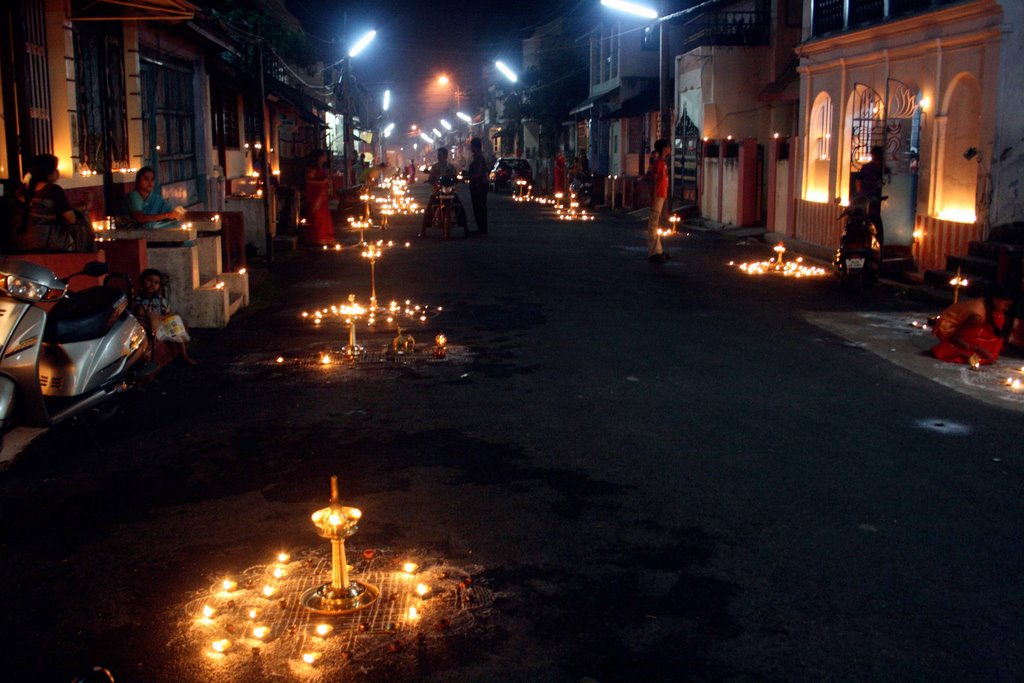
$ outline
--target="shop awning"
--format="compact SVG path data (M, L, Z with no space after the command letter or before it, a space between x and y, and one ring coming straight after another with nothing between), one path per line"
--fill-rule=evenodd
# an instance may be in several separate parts
M631 118L659 110L659 95L658 86L647 88L640 93L622 102L615 108L600 118L604 119L612 119Z
M143 21L150 20L173 21L185 21L193 19L199 8L186 0L72 0L69 17L73 21L95 21L128 20Z
M617 87L604 93L603 93L589 97L570 110L569 114L574 114L581 113L592 108L595 104L608 98L618 90Z

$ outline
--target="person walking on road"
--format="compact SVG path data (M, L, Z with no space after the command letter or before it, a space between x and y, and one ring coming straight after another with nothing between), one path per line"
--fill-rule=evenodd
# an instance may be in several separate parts
M476 230L468 234L484 236L488 234L488 225L486 201L489 187L488 172L488 166L482 152L482 141L475 136L470 142L472 158L467 168L467 173Z
M651 180L651 204L648 225L648 261L654 264L660 264L665 262L667 255L663 250L659 233L661 217L668 194L668 175L667 160L670 154L670 149L668 141L664 139L660 139L655 142L654 151L648 171L648 176Z
M556 195L560 193L564 194L566 183L566 172L567 174L566 160L561 149L558 150L554 162L554 192Z

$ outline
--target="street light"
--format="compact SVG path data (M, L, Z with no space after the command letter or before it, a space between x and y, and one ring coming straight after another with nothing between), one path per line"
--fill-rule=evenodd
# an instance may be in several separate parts
M390 90L385 90L383 95L382 108L383 111L388 111L390 105L391 95Z
M443 86L448 85L450 81L449 80L448 76L444 75L440 75L437 80L438 84Z
M450 131L452 130L452 126L447 120L443 119L440 120L441 125L446 129L444 130Z
M356 57L373 39L376 35L376 30L371 30L360 38L349 51L349 57Z
M424 132L420 134L420 137L429 144L433 144L434 143L434 139L430 137L430 135Z
M390 136L395 126L395 123L389 123L383 130L383 135L385 138Z
M659 54L660 58L659 81L659 138L668 139L671 134L670 108L672 96L669 91L671 58L668 42L668 23L663 16L659 21L659 13L652 8L623 0L600 0L604 6L636 16L651 20L657 20L659 31ZM660 0L664 9L667 0Z
M658 12L652 8L623 0L601 0L601 4L613 9L625 12L651 20L658 18Z
M365 49L376 35L377 31L371 30L356 41L343 60L343 73L342 77L343 85L344 121L343 125L345 138L343 148L346 167L344 170L347 187L355 183L354 170L353 126L352 115L350 61Z
M496 67L509 81L514 83L518 81L518 76L507 66L500 60L495 62Z
M472 122L472 118L468 115L462 112L457 112L456 115L457 117L467 123L471 123Z
M441 131L439 130L436 127L431 130L434 134L435 138L440 138L442 135Z

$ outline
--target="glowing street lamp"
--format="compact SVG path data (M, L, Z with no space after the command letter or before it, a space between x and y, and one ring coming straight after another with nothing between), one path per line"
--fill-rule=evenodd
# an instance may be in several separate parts
M442 75L438 77L437 81L439 85L445 86L449 84L450 82L449 78L445 75Z
M355 42L342 61L343 70L342 77L343 91L342 95L343 103L343 117L344 139L343 148L346 161L345 177L346 185L352 185L355 181L355 168L352 162L354 158L353 136L354 124L352 114L351 89L351 60L364 50L367 45L376 37L376 30L370 30Z
M439 131L436 127L431 130L434 134L435 139L441 138L442 134L440 130Z
M433 144L434 143L434 139L430 137L430 135L424 132L420 134L420 136L423 140L429 144Z
M462 112L457 112L456 115L459 119L467 123L472 123L472 118L468 115Z
M453 130L451 125L447 120L443 119L440 120L441 125L445 128L445 130L449 131Z
M671 135L671 120L670 111L672 98L671 89L671 67L672 53L669 47L668 22L663 18L659 20L659 15L658 11L648 6L624 0L600 0L603 6L635 16L650 20L658 20L659 52L659 107L660 121L658 138L668 139ZM662 0L662 6L665 7L665 0Z
M390 90L385 90L383 95L382 108L383 111L388 111L390 105L391 95Z
M383 135L385 138L390 136L393 131L395 124L390 122L383 130Z
M601 4L607 7L652 20L658 18L658 12L652 8L624 0L601 0Z
M376 30L372 30L365 34L358 40L356 42L349 51L349 57L356 57L362 50L366 48L376 35Z
M518 81L518 77L509 67L499 60L495 62L495 66L509 81L514 83Z

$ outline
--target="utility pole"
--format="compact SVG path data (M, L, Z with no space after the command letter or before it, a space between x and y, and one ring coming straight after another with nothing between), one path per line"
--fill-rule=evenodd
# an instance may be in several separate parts
M265 228L266 252L266 261L268 268L272 267L274 259L274 235L276 231L272 223L271 198L272 189L270 183L270 160L269 153L270 147L269 122L267 113L264 68L264 40L261 35L259 39L258 57L259 61L259 79L262 132L262 149L258 150L257 159L261 159L262 164L261 173L263 185L263 194L262 198Z
M355 184L354 166L353 124L351 94L351 84L350 57L346 55L343 60L343 95L344 117L343 121L344 147L344 155L346 166L345 172L346 186L350 187Z
M659 21L659 51L660 63L659 86L659 138L669 140L671 136L671 117L672 95L670 86L671 78L671 63L672 57L669 42L669 33L668 21L664 18ZM668 0L661 0L661 12L662 17L668 16Z

